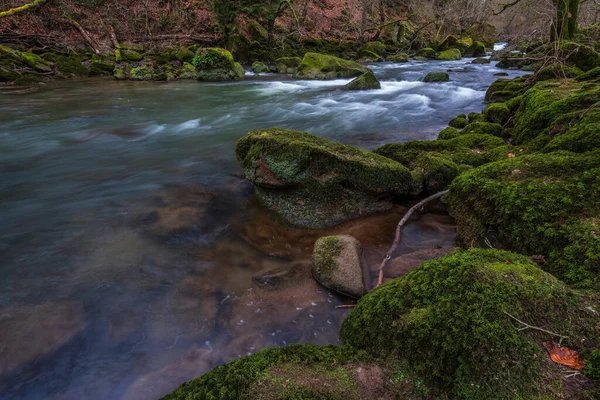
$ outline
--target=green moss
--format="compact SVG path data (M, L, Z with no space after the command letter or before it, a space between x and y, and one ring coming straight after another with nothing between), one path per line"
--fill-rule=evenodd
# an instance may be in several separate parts
M18 79L21 75L9 69L5 69L2 67L0 67L0 82L10 82L15 80Z
M495 103L490 105L484 110L483 114L486 120L489 122L501 125L503 126L507 124L507 123L511 117L511 113L507 105L503 103Z
M326 79L349 78L356 77L370 71L367 67L357 63L332 56L314 53L308 53L305 55L297 69L296 78L305 79Z
M193 51L186 47L181 47L175 54L177 60L178 60L183 63L187 62L190 63L193 61L195 55Z
M473 122L468 125L464 130L463 128L462 134L490 135L498 137L505 138L506 137L504 128L500 125L496 123L484 122Z
M193 65L197 68L199 80L217 81L240 80L244 78L245 72L243 68L240 64L235 62L232 55L229 51L219 48L203 48L198 51L193 61Z
M435 50L431 48L424 48L415 54L415 57L419 57L427 59L435 59L437 56L437 54Z
M258 41L262 41L266 42L268 39L268 33L266 29L256 21L250 21L248 24L248 33L249 33L252 40Z
M253 72L258 73L265 73L270 71L269 67L263 63L257 61L252 64L252 68Z
M455 60L459 60L462 58L460 50L453 48L455 49L451 49L440 52L437 56L438 61L439 60L446 61Z
M588 376L599 381L600 377L600 350L594 350L587 355L584 360L585 365L584 369L584 373Z
M467 118L466 115L462 114L458 116L449 121L449 126L457 129L461 129L465 128L468 124Z
M149 67L145 66L139 66L141 67L132 68L130 72L130 79L133 80L139 81L148 80L152 80L152 71Z
M359 51L359 58L370 58L372 54L375 54L378 58L382 58L386 52L386 45L381 42L369 42L363 45Z
M89 76L89 69L81 63L79 57L71 56L56 56L55 59L56 66L58 71L65 75L82 76Z
M281 74L295 74L299 65L303 60L299 57L283 57L276 60L278 72Z
M584 73L579 68L561 64L552 64L540 70L537 74L537 81L543 81L553 79L557 79L574 78Z
M452 35L448 35L442 42L438 47L438 51L443 51L458 48L462 45L461 44L458 39L454 36ZM464 46L467 47L469 46Z
M479 57L472 61L472 64L490 64L491 62L492 61L488 58Z
M592 80L600 78L600 67L597 67L592 69L587 72L576 77L577 82L578 81L585 81Z
M468 114L468 119L469 123L478 122L483 122L485 121L485 117L481 114L479 113L473 112Z
M521 77L510 80L502 78L494 82L488 89L486 93L485 100L489 102L504 102L520 95L524 93L530 86L525 77Z
M183 385L162 399L169 400L182 399L191 400L252 399L261 400L304 399L320 399L337 400L352 399L359 400L361 396L360 388L352 371L353 365L370 361L369 355L347 347L300 345L291 345L284 348L267 349L250 356L239 359L218 367L204 375Z
M115 66L113 63L106 62L99 59L93 59L90 65L90 76L94 76L109 75L113 73Z
M141 61L144 57L142 54L137 51L128 49L126 48L121 48L120 51L123 60L128 61L134 62Z
M43 72L50 72L53 70L51 65L39 56L33 53L25 52L21 52L20 55L26 62L30 66L38 71Z
M363 74L352 81L343 87L344 90L367 90L380 89L381 85L373 73L373 72L369 71L369 72Z
M397 53L397 54L387 57L387 61L393 62L396 63L407 63L409 60L408 54L404 53Z
M448 188L449 184L459 175L459 169L457 164L452 161L449 155L444 155L437 153L424 153L417 156L410 166L414 172L413 178L417 180L416 187L422 187L423 194L433 194Z
M566 153L532 154L489 164L462 175L453 181L449 200L458 225L461 239L465 244L478 243L485 237L489 227L493 227L500 240L508 247L524 254L539 254L547 257L545 268L567 282L588 285L595 281L600 270L600 238L598 234L598 221L600 210L597 205L600 200L600 154L597 150L581 154Z
M313 267L318 269L319 273L322 275L327 276L331 274L335 268L337 263L337 259L340 255L344 247L344 246L337 236L329 236L318 239L314 246L315 250L313 254Z
M444 258L427 262L406 276L392 281L364 296L343 323L340 336L343 343L365 350L376 356L394 356L399 360L407 361L411 371L440 393L440 398L485 399L542 398L558 398L561 394L561 369L548 361L542 342L558 339L552 335L531 329L519 330L522 325L513 318L568 336L563 345L592 348L599 344L595 329L599 321L597 313L590 311L588 307L598 308L597 298L585 298L572 290L552 276L542 271L526 257L503 251L473 249L457 252Z
M467 48L464 52L465 57L485 57L487 54L485 44L481 42L477 41Z
M190 79L197 80L199 76L198 72L195 67L191 64L186 62L187 63L184 63L179 71L179 74L178 78L181 79L188 80L186 79Z
M37 84L43 81L42 80L42 79L39 75L30 73L24 73L19 76L14 82L17 85L22 86L29 86Z
M460 132L455 128L451 127L447 127L438 134L438 140L446 140L453 139L459 136L460 136Z
M600 54L590 47L574 42L562 42L560 45L560 49L567 62L568 63L580 69L584 72L586 72L592 69L600 66Z
M125 80L127 79L127 75L125 71L122 68L116 67L113 72L113 75L116 80Z
M489 135L462 134L454 139L427 141L411 141L403 143L388 144L373 151L381 155L396 161L406 166L410 166L418 156L426 152L432 152L437 153L451 160L458 165L466 165L479 166L489 162L488 155L489 151L493 149L504 145L504 141L500 138Z
M425 82L445 82L449 81L449 77L448 73L444 72L430 72L425 76L424 81Z

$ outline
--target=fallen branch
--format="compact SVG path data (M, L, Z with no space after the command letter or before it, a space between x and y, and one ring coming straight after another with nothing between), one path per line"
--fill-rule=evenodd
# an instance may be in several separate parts
M379 268L379 275L378 282L376 287L380 287L383 282L383 270L387 264L392 258L393 254L399 245L403 228L412 216L414 212L422 208L427 204L432 201L437 199L448 193L448 190L446 190L435 194L421 201L411 208L404 216L397 225L394 242L386 254Z
M6 11L0 12L0 18L8 17L28 10L36 8L47 2L49 0L35 0L31 3L29 3L22 6L10 9Z
M334 308L338 309L353 308L354 308L357 306L355 305L339 305Z
M514 320L523 325L523 327L519 328L514 328L520 331L522 331L528 329L532 329L540 331L561 338L561 341L568 338L569 337L565 336L546 330L542 328L530 325L524 322L513 316L507 312L503 312L505 314Z
M101 53L99 47L89 34L85 30L78 22L71 18L69 18L69 20L79 31L82 36L88 44L92 49L96 55L100 55Z

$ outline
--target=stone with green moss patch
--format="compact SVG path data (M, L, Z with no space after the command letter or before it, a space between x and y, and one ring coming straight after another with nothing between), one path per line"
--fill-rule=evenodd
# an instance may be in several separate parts
M381 85L373 73L373 72L369 71L356 78L352 81L345 85L343 89L346 90L364 90L381 89Z
M132 68L130 72L130 78L131 80L140 81L147 81L152 80L152 78L153 72L151 68L147 66L139 66L141 67Z
M308 52L304 57L297 69L296 78L303 79L317 79L321 80L356 77L370 71L368 68L360 64L333 56Z
M398 163L376 154L326 140L307 133L275 128L271 129L252 131L237 142L236 155L239 162L244 169L246 178L254 183L257 196L263 205L277 213L288 222L296 226L316 228L332 226L342 222L378 211L389 209L391 205L391 195L409 193L411 183L411 175L407 168Z
M128 77L126 73L122 68L116 67L113 71L113 75L116 80L126 80Z
M434 49L430 48L424 48L419 51L415 54L415 58L429 59L434 60L432 59L436 59L437 55L436 51Z
M481 57L485 57L487 54L485 44L481 42L477 41L476 41L469 47L464 51L464 56L467 57L474 57L476 58Z
M292 75L296 73L298 67L303 60L299 57L283 57L276 60L278 73L283 74L287 74Z
M465 128L468 124L467 118L466 115L462 114L458 116L449 121L449 126L457 129L461 129Z
M396 63L407 63L409 60L408 54L404 53L399 53L388 57L387 60L388 61Z
M343 294L356 298L363 296L369 289L365 277L362 260L362 250L360 242L353 237L346 235L340 236L331 236L318 239L314 246L313 257L313 275L317 281L327 288L331 289Z
M450 80L449 75L448 73L444 72L431 72L427 74L423 80L428 83L433 82L446 82Z
M483 115L486 121L497 124L504 126L508 122L511 117L511 113L508 107L505 103L495 103L490 105L484 110Z
M387 283L364 296L343 323L340 335L343 343L369 352L375 356L393 356L401 362L406 361L411 372L422 379L443 398L481 399L536 398L561 398L562 369L548 360L541 342L560 339L554 335L531 329L520 330L523 326L516 319L568 337L563 341L563 345L579 348L595 348L600 344L595 331L600 319L596 311L599 305L597 295L583 296L540 269L525 256L503 251L474 249L456 252L446 257L426 263L406 276Z
M233 56L229 51L219 48L203 48L198 51L193 61L193 65L196 67L198 74L198 79L206 81L219 81L240 80L244 78L245 72L242 66L238 63L234 61Z
M570 64L578 68L584 72L586 72L596 67L600 67L600 54L590 47L576 42L562 42L560 45L560 49L568 64Z
M363 45L359 51L359 58L371 58L373 54L382 59L386 52L386 47L384 43L380 42L368 42Z
M537 76L537 81L541 81L553 79L559 79L574 78L584 73L579 68L561 64L552 64L538 71Z
M472 64L490 64L491 62L489 58L487 58L479 57L472 61Z
M135 62L140 61L144 58L143 54L139 53L138 51L132 50L125 48L121 48L120 51L122 59L128 61Z
M254 73L265 73L270 72L270 68L265 64L261 62L257 61L252 64L252 69Z
M459 60L462 58L460 50L453 48L455 49L451 49L443 51L438 54L436 58L443 61Z
M446 140L453 139L461 135L460 134L460 133L456 128L452 127L448 127L443 130L439 132L437 140Z

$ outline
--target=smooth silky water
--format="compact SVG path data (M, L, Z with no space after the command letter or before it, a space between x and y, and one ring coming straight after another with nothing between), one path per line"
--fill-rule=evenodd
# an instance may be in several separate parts
M236 83L139 83L98 80L59 83L35 94L0 97L0 397L7 399L153 399L217 365L264 348L298 342L321 344L338 343L338 331L346 312L334 307L350 301L316 285L310 274L310 256L315 239L333 233L351 233L364 243L368 260L378 260L392 240L395 225L407 207L402 207L325 231L307 231L286 227L255 203L251 186L242 179L234 154L235 141L251 129L277 126L309 132L368 150L387 143L415 139L432 139L456 114L483 110L485 91L500 71L492 65L472 65L465 60L453 62L384 63L371 66L383 85L380 91L348 92L339 90L347 81L294 81L272 74ZM436 212L419 216L407 227L402 251L453 246L457 234L451 217ZM452 70L450 83L427 84L420 81L429 71Z

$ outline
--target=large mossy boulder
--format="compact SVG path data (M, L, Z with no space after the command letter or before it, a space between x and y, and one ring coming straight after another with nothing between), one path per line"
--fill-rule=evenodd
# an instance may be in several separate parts
M373 58L373 54L374 55L381 59L383 58L386 52L386 47L384 43L380 42L369 42L364 44L359 51L359 58Z
M308 52L304 57L298 67L295 77L299 79L325 80L343 78L351 78L359 76L371 70L360 64L333 56Z
M364 296L343 323L340 336L343 343L368 352L377 357L396 357L398 364L406 364L416 380L420 380L436 398L487 399L516 399L563 398L562 388L563 376L562 367L550 362L542 342L559 341L559 337L549 332L557 332L564 336L563 345L580 349L593 349L600 345L596 329L600 320L597 310L600 305L597 295L583 296L540 269L525 256L498 250L471 249L467 251L459 251L443 258L427 262L406 276L387 283ZM537 327L542 327L546 332L528 328L521 321Z
M546 257L545 268L567 282L588 285L597 281L600 270L600 237L599 233L600 207L600 149L580 154L561 152L525 155L492 163L463 174L453 181L448 199L457 222L460 238L464 244L483 243L491 227L503 245L521 253Z
M441 82L446 82L450 80L449 75L448 73L444 72L429 72L424 78L424 82L430 83Z
M526 78L522 77L511 79L501 78L495 81L486 91L485 100L489 102L503 102L523 94L530 86Z
M295 344L286 347L263 350L253 355L239 359L218 367L206 374L187 383L162 399L166 400L231 400L254 399L258 400L303 399L360 400L365 399L412 398L416 395L407 387L407 379L402 376L400 368L390 368L384 363L375 360L366 353L347 347L304 345Z
M542 81L554 79L559 79L574 78L584 73L583 71L576 67L560 64L552 64L548 66L543 68L537 72L536 79L538 81Z
M313 257L313 275L319 283L328 288L351 297L358 298L364 295L370 289L370 285L365 280L365 272L362 260L362 250L360 242L352 236L342 235L340 236L329 236L318 239L314 246Z
M437 58L437 53L434 49L430 48L424 48L420 50L415 54L415 59L428 59L432 60Z
M278 73L291 75L296 74L298 67L303 60L299 57L281 57L276 60L277 67Z
M261 62L257 61L252 64L252 71L257 74L262 73L266 73L270 72L270 68L265 64Z
M272 210L292 225L310 228L320 228L332 226L342 222L375 212L389 209L392 205L390 196L397 194L407 194L411 187L411 175L408 169L399 163L376 154L326 140L307 133L274 128L252 131L237 142L236 156L244 171L246 178L255 184L256 195L263 205Z
M511 113L508 107L505 103L493 103L484 110L483 115L487 122L498 124L503 126L509 121L511 117Z
M198 51L194 60L194 64L198 72L198 79L205 81L221 81L240 80L244 79L245 73L244 69L239 63L235 62L233 56L229 51L219 48L203 48Z
M451 35L448 35L442 42L438 47L439 52L440 51L444 51L456 48L459 48L461 45L459 41L455 36Z
M600 67L600 54L592 48L576 42L562 42L560 45L561 52L567 63L572 65L580 69L584 72L586 72L596 67Z
M476 41L471 46L466 49L465 48L464 55L466 57L485 57L487 54L485 44L482 42Z
M344 90L364 90L381 89L381 85L373 73L373 72L369 71L356 78L343 87Z
M459 60L462 58L460 50L453 48L454 49L449 49L441 52L437 55L437 59L440 60L444 61Z

